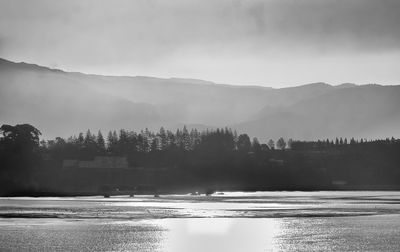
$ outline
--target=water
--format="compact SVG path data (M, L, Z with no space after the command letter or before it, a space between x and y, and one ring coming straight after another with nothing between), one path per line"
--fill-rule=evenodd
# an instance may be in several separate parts
M249 193L235 192L210 197L202 196L176 195L162 196L158 198L143 196L132 198L122 196L106 199L98 197L50 198L0 198L0 251L295 251L400 251L400 192L265 192Z

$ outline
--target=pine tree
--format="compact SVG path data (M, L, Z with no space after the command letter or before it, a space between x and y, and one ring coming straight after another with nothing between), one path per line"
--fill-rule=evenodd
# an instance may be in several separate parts
M158 135L160 138L160 146L161 150L166 150L168 146L168 141L166 132L164 128L162 126L159 131Z
M96 136L92 134L90 130L88 129L85 136L84 141L85 148L86 147L92 148L95 145L96 141Z
M98 150L102 155L104 153L106 149L105 145L105 141L102 134L100 130L99 130L97 135L96 142Z
M150 145L151 152L159 151L159 140L158 138L154 138L152 141L151 146Z
M111 154L115 155L116 153L116 149L118 142L118 137L116 131L109 131L107 138L107 151Z
M261 146L257 138L255 137L254 136L252 143L252 148L253 152L258 153L261 151Z
M83 133L79 133L78 137L77 142L80 147L83 147L85 139L84 141L84 138Z
M183 148L182 134L180 130L181 129L177 129L175 136L175 145L180 148Z
M182 130L182 141L181 145L184 150L190 150L191 142L189 133L185 125Z
M168 130L167 133L167 139L168 145L167 149L172 149L176 148L177 145L176 144L177 140L176 142L176 138L175 136L172 132Z

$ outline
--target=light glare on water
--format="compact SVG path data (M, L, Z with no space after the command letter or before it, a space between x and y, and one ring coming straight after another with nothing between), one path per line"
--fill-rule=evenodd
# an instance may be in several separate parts
M136 198L118 197L107 199L96 197L58 198L0 198L0 251L233 251L400 251L400 192L272 192L242 193L238 192L210 197L181 195L162 196L158 199L148 196L141 196Z

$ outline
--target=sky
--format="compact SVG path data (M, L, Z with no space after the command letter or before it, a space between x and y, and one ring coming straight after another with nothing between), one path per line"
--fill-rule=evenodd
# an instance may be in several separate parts
M213 81L217 83L245 85L260 85L278 88L316 82L326 82L331 84L350 83L364 84L371 83L395 85L400 83L400 1L396 0L261 0L108 0L0 0L0 57L17 62L22 61L70 71L108 75L118 75L192 78Z

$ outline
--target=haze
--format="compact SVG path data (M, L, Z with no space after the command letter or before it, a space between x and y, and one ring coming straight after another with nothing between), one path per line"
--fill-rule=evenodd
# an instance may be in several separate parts
M399 84L400 42L400 1L394 0L302 1L277 0L261 1L161 1L153 0L123 1L53 1L49 0L27 1L10 1L0 0L0 57L15 61L29 62L63 70L108 75L116 75L195 78L208 80L220 83L281 87L321 81L336 84L347 82L364 83Z

